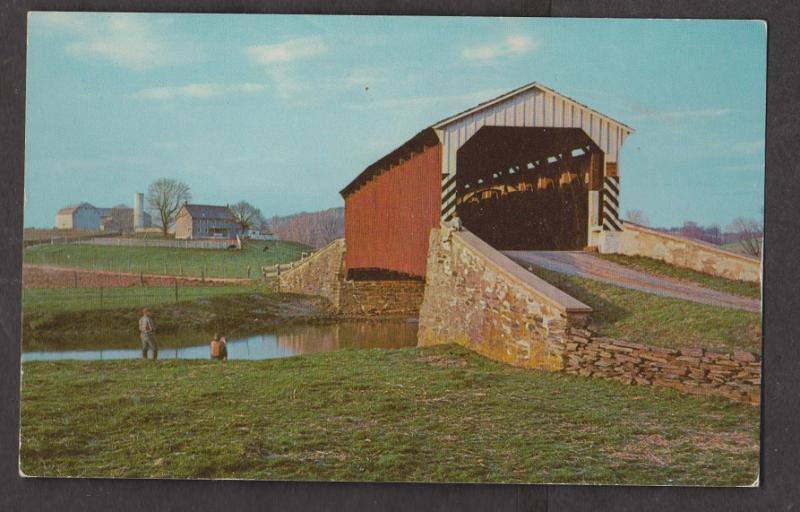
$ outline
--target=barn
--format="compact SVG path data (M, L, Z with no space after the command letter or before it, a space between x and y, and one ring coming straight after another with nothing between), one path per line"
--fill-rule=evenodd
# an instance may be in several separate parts
M623 143L634 129L538 83L531 83L428 126L390 153L368 166L340 192L345 202L346 273L349 279L374 279L421 278L425 276L430 231L458 215L465 228L499 250L572 250L610 245L622 227L618 213L620 182L620 152Z

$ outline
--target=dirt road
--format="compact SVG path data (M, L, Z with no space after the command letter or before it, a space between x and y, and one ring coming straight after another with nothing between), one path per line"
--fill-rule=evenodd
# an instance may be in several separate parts
M546 269L658 295L671 297L706 304L757 312L761 311L760 300L732 295L703 287L694 283L645 273L602 259L590 253L578 251L503 251L507 256L524 266L529 263Z

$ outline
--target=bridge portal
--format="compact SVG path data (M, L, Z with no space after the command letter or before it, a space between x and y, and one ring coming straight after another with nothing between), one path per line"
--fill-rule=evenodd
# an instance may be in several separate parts
M456 210L465 227L498 250L578 250L588 245L589 219L589 191L602 189L603 153L581 129L484 126L457 151Z

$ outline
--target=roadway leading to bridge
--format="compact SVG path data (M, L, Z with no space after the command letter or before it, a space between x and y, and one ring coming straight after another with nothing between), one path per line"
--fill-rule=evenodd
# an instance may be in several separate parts
M527 268L527 263L550 270L658 295L676 298L711 305L757 312L761 309L759 300L728 294L703 287L693 283L646 273L629 268L603 259L591 253L578 251L502 251L510 258Z

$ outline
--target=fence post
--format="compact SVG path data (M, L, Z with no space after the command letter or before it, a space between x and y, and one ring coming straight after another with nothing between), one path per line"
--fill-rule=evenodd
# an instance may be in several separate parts
M251 267L249 264L247 267L247 278L249 279L251 275Z
M204 267L201 271L201 282L205 283L205 264Z
M204 263L203 265L202 274L202 280L204 283L206 272L207 274L207 264Z
M178 292L179 294L178 287L178 281L176 278L174 282L175 290L175 301L177 304L178 300Z

